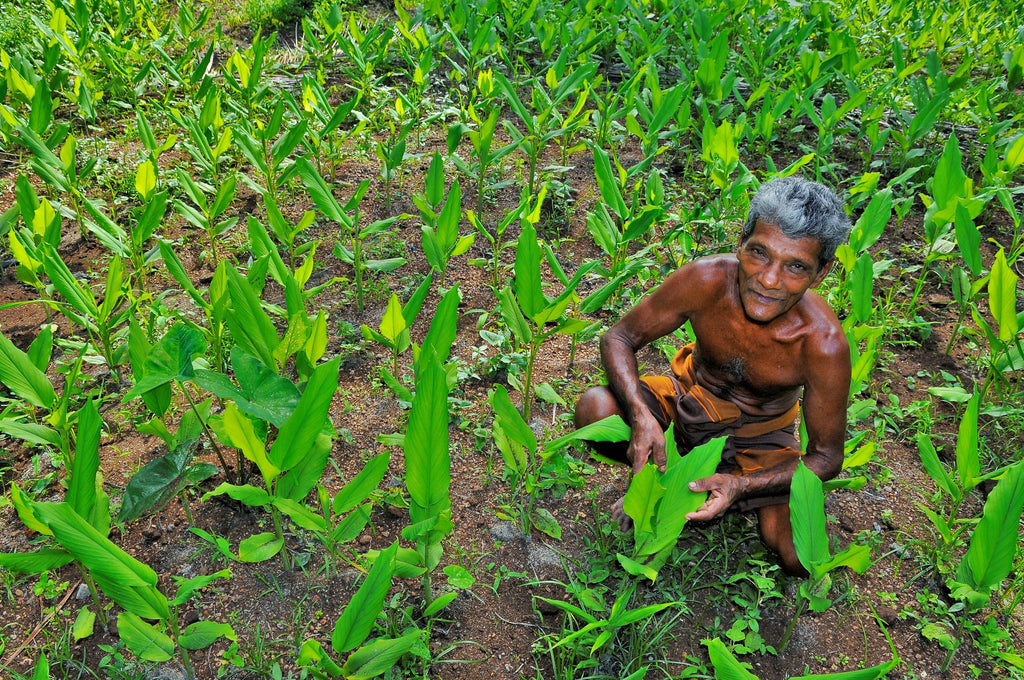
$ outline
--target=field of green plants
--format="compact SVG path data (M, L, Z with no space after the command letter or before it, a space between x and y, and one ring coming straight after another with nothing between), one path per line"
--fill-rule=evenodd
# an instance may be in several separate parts
M659 679L1024 677L1024 554L1019 549L1024 487L1024 10L1016 1L929 3L918 0L430 0L389 5L292 0L50 0L9 3L0 1L0 438L0 676L14 678L228 678ZM824 484L801 465L790 498L798 554L810 577L788 577L762 545L750 514L686 526L685 514L703 501L685 485L715 469L721 449L712 443L637 475L592 456L578 439L628 439L621 420L573 434L572 403L603 376L596 343L602 332L680 265L703 255L734 251L750 198L765 180L794 173L835 187L855 227L820 292L841 318L854 356L844 474ZM690 332L684 328L639 353L642 372L661 373ZM614 528L608 511L628 487L629 534Z

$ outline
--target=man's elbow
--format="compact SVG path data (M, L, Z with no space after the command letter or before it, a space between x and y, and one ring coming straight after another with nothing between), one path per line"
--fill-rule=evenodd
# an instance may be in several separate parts
M810 450L805 458L805 464L823 481L828 481L836 477L841 472L844 454L841 449L838 451L823 451L819 450L812 453Z

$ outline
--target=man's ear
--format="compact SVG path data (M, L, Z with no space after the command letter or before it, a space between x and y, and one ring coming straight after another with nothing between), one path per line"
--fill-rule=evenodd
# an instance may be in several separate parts
M830 272L835 262L834 258L821 267L810 287L815 288L822 283L822 282Z

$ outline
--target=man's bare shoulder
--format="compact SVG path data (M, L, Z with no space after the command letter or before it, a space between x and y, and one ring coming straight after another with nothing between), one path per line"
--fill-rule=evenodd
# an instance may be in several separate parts
M665 282L671 286L685 286L692 294L695 290L704 293L716 292L729 286L735 279L738 266L737 257L733 254L720 254L702 257L685 264L673 273Z
M808 327L804 349L805 360L814 364L839 362L838 365L848 364L850 360L850 353L848 340L840 322L827 302L813 291L808 291L801 302L802 311Z

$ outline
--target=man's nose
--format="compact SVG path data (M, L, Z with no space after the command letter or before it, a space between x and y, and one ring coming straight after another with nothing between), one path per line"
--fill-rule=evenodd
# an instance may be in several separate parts
M761 282L764 287L769 288L773 288L777 287L779 280L779 265L775 263L770 263L763 271L761 277Z

